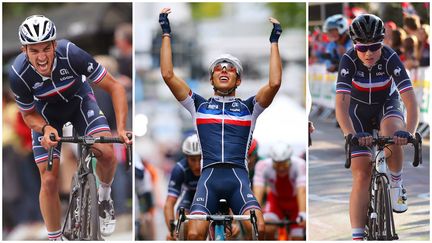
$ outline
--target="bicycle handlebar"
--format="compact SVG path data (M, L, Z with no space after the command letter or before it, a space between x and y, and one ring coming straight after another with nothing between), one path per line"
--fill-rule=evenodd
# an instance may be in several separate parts
M217 221L234 221L232 220L245 221L250 220L253 226L256 238L258 238L257 218L254 210L250 210L250 215L186 215L185 212L184 208L180 208L179 213L179 217L176 226L176 230L175 228L176 235L178 235L180 230L181 224L187 220L196 220Z
M414 147L414 151L413 166L416 167L420 164L422 164L422 139L421 135L417 132L416 131L415 137L412 137L408 138L408 143L412 144ZM351 150L353 145L359 145L358 137L357 139L355 136L354 138L352 134L348 134L345 138L345 156L346 154L345 168L350 168L351 162ZM393 138L391 137L382 137L378 136L377 138L373 138L372 145L373 146L383 147L387 145L391 145L394 144Z
M90 146L96 143L124 143L122 139L118 137L107 137L103 136L99 137L85 136L73 136L69 137L62 137L57 141L60 143L72 143L81 144L85 145ZM132 166L132 144L126 144L126 171ZM54 147L51 147L48 151L48 159L47 170L50 171L52 170L53 162ZM54 133L51 133L50 136L51 141L56 141ZM132 134L127 132L127 137L131 140L132 138Z

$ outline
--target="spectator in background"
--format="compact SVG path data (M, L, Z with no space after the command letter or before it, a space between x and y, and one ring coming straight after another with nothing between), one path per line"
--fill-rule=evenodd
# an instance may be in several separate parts
M387 21L385 24L385 31L384 44L388 46L392 46L392 35L393 31L397 29L397 28L396 24L392 21Z
M428 66L430 66L430 48L429 41L428 37L429 37L430 26L426 24L424 24L419 29L417 34L419 42L419 49L418 56L419 66L423 67Z
M338 71L339 62L344 53L353 46L352 42L348 34L348 21L342 14L338 14L328 17L326 20L323 27L323 31L327 33L330 41L326 48L326 53L325 57L326 61L326 67L328 72L334 72Z
M133 71L132 62L133 46L132 27L131 23L123 23L118 26L115 31L114 38L115 45L119 52L118 57L117 55L117 60L119 64L119 73L128 76L132 80L132 69Z
M406 37L406 32L401 28L397 28L391 32L391 41L390 46L397 54L400 57L401 61L405 61L402 50L403 41Z
M403 27L406 31L409 37L410 36L416 35L417 31L420 27L421 25L419 16L415 15L408 15L403 17Z
M417 38L414 34L413 36L409 36L403 40L403 53L404 59L403 63L406 69L412 69L418 67L419 63L417 59L418 55L418 42Z

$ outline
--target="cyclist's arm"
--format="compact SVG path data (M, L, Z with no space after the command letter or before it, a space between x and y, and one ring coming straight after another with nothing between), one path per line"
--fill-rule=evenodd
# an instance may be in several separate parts
M407 131L413 134L415 133L419 120L419 108L414 91L415 90L410 90L405 92L401 94L401 97L404 104L406 108L407 113L406 122L406 127Z
M121 84L111 76L108 72L101 81L96 84L104 90L111 96L116 118L117 131L120 136L127 141L126 132L126 123L128 111L126 90L122 84Z
M171 41L169 35L162 36L162 41L160 55L160 61L161 73L164 80L167 85L175 97L178 101L182 101L186 99L190 89L186 82L182 79L176 76L173 70L172 56Z
M300 186L302 187L297 187L297 200L299 211L300 212L306 212L306 187L304 186Z
M177 198L172 196L168 195L164 206L164 212L165 222L169 231L171 230L170 227L170 222L171 220L175 220L174 209Z
M280 56L279 50L278 43L271 43L270 67L269 74L269 82L259 90L256 96L256 101L259 103L261 107L265 108L269 106L272 102L281 85L282 73L282 62Z
M57 142L55 142L51 141L50 137L49 137L52 132L58 140L58 137L59 139L58 132L54 127L50 126L45 126L47 123L41 115L35 110L30 110L32 111L21 111L22 116L24 121L29 128L39 133L43 133L42 130L45 125L43 140L41 140L41 144L46 150L50 147L52 147L57 146Z
M253 192L257 200L261 207L262 205L263 207L263 199L265 192L266 187L265 186L257 185L253 185Z

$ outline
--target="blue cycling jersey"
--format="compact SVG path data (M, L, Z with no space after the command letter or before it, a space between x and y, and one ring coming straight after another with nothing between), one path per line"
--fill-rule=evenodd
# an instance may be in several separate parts
M352 99L361 103L370 105L373 104L384 104L389 97L398 99L399 95L396 90L402 93L412 89L412 83L403 65L395 51L385 45L382 49L382 55L375 65L370 68L366 67L357 56L356 51L352 47L342 58L339 67L336 89L336 93L346 93L350 94Z
M168 195L172 196L176 198L180 196L181 192L184 190L189 191L193 191L192 196L195 192L198 180L200 176L195 176L190 168L188 164L187 159L183 159L177 162L171 173L168 189Z
M257 117L261 114L264 108L259 105L254 96L246 100L242 100L234 97L225 97L215 96L207 100L197 94L190 91L188 97L180 103L192 114L202 149L202 170L205 168L215 164L226 163L232 164L247 170L247 150L250 145L252 139L252 135Z
M16 101L21 111L29 111L35 109L37 103L42 104L46 103L69 102L79 91L83 86L90 86L86 80L94 83L98 83L103 79L107 72L105 68L97 63L88 53L79 48L71 42L66 40L59 40L56 47L52 73L50 77L41 76L30 63L24 53L18 55L9 71L9 77L11 84L11 88L15 96Z
M327 68L329 68L333 63L334 65L334 60L336 60L340 61L341 57L338 53L337 50L339 44L337 42L333 41L334 42L330 42L327 44L325 52L330 55L330 59L327 59L325 62ZM343 45L346 51L353 47L353 44L350 38L347 38L347 39Z

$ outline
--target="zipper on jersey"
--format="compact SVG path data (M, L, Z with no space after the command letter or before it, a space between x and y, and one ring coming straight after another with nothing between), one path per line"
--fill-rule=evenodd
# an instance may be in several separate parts
M69 102L68 99L67 99L60 93L53 80L52 75L51 73L51 81L53 85L53 88L54 86L56 92L64 101Z
M223 97L222 100L222 133L221 131L222 135L221 144L222 148L221 153L222 158L222 162L224 162L224 122L225 106L225 97Z
M368 68L369 74L369 104L373 103L371 101L372 85L372 77L371 73L372 67L370 68Z

